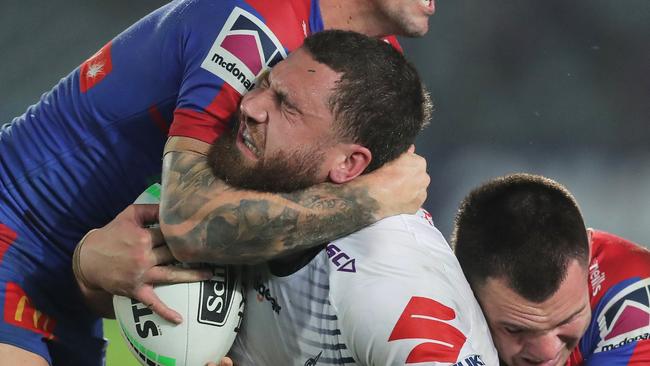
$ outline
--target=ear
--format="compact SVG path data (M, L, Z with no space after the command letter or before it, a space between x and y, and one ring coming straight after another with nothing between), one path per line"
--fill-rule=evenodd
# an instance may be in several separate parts
M362 174L371 161L372 155L369 149L357 144L347 144L341 148L341 154L337 157L333 168L329 172L329 179L333 182L339 184L347 182Z

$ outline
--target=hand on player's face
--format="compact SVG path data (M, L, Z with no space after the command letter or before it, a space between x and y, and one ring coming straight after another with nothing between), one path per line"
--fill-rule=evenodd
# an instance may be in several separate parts
M195 270L166 265L174 261L172 254L164 243L162 234L158 228L145 228L145 225L158 221L158 205L131 205L104 227L91 233L86 239L80 254L80 267L89 287L103 290L113 294L125 296L135 299L147 305L155 312L165 319L177 323L182 321L181 315L169 308L160 300L153 290L153 284L192 282L212 278L211 270Z

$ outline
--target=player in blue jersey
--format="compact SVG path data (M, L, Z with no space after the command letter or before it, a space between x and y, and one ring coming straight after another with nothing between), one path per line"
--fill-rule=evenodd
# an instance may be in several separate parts
M566 188L548 178L524 174L515 174L490 181L472 191L462 203L457 217L453 241L458 259L479 301L490 326L495 345L504 364L511 366L541 365L546 366L638 366L650 364L650 251L636 244L607 233L586 228L577 204Z
M187 261L208 260L220 261L263 260L297 244L312 245L327 237L336 237L390 214L415 211L424 198L427 177L420 159L413 154L350 185L336 186L326 184L296 193L276 196L232 189L220 181L203 181L197 169L209 144L226 129L243 93L253 88L257 76L299 46L306 35L328 28L350 29L374 36L425 34L434 4L428 0L349 0L343 6L336 0L222 0L174 1L143 18L114 39L57 84L34 105L0 130L0 313L0 365L101 365L104 345L99 319L81 303L70 265L75 244L91 228L102 228L152 182L160 179L163 151L161 227L175 257ZM170 253L161 243L160 231L141 228L143 221L157 219L156 213L144 207L130 207L109 225L90 234L78 253L94 269L108 269L97 274L104 287L87 291L106 290L139 298L170 319L179 316L159 302L150 290L152 283L203 278L204 273L153 267L170 259Z

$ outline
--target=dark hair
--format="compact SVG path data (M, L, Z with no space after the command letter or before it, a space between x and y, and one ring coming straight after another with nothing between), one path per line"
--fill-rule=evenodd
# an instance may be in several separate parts
M326 65L342 75L329 102L336 120L336 132L342 137L364 146L371 151L373 158L365 172L371 171L398 156L414 143L416 136L428 121L431 113L431 101L420 80L418 73L402 54L384 41L348 31L332 30L313 34L305 40L304 47L316 61Z
M488 277L503 279L511 289L529 301L542 302L556 292L567 274L568 265L575 259L586 268L589 260L589 248L587 234L583 219L576 201L567 189L553 180L540 176L525 174L514 174L492 180L473 190L462 202L456 217L452 243L458 259L469 282L475 289L483 284Z

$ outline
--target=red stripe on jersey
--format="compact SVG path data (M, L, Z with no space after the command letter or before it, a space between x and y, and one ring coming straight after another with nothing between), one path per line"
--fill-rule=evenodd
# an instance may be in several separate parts
M206 111L216 116L223 125L225 130L229 125L232 118L238 109L242 97L230 84L224 83L224 84L219 93L207 107Z
M10 247L17 237L17 233L10 228L5 225L0 223L0 264L2 260L5 253Z
M571 354L568 360L567 361L566 366L578 366L582 365L583 361L583 358L581 353L579 349L579 347L576 347Z
M263 18L263 20L269 28L284 46L287 50L292 51L301 46L305 37L311 33L310 26L310 19L311 1L299 0L294 0L290 2L277 2L265 0L252 0L247 1ZM292 12L295 16L277 16L277 14L291 14Z
M48 339L54 339L53 331L56 325L56 321L52 318L36 309L22 288L13 282L8 282L5 290L4 319L6 323L29 330L42 335Z
M627 366L635 366L650 365L650 340L641 340L637 341L637 344L632 355L628 361Z
M197 139L210 144L220 136L229 127L230 121L237 110L242 96L231 86L227 83L224 83L220 91L203 112L187 109L177 109L174 113L174 120L169 130L169 136L183 136Z
M160 130L166 136L169 132L169 127L170 123L165 119L157 107L156 105L149 107L148 111L151 118L154 123Z
M403 50L401 46L398 41L396 36L392 35L392 36L381 38L385 41L390 44L397 50L401 53L403 53Z
M169 131L169 136L180 136L193 138L210 144L224 132L229 127L227 123L207 113L186 109L177 109L174 113L174 120Z
M80 67L79 75L80 89L82 93L86 92L104 79L112 70L112 65L111 50L112 42L108 42L105 46L83 63Z

